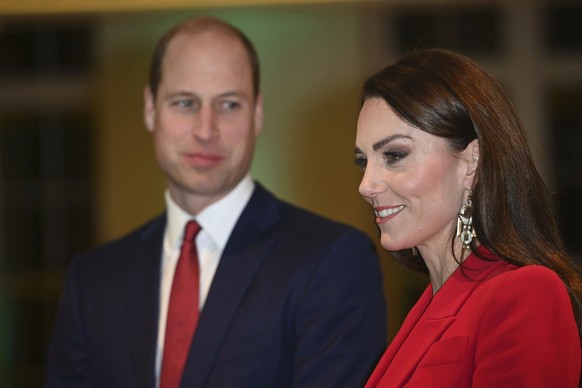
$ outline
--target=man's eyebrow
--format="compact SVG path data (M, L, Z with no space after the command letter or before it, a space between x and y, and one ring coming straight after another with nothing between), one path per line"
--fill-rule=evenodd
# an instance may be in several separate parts
M170 99L178 97L194 97L195 95L195 94L190 92L184 91L178 91L176 92L168 93L165 97L165 99Z
M248 97L245 92L234 90L230 91L227 91L223 93L218 94L217 97L218 98L222 98L235 97L244 99L248 99Z
M408 139L412 140L412 137L406 135L398 134L394 134L396 135L389 136L373 144L372 148L375 152L382 148L387 144L397 139L402 139L400 138Z

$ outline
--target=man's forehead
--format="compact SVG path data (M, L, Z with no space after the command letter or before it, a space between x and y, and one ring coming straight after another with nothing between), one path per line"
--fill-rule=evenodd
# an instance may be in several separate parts
M217 34L212 30L207 32L194 34L182 33L176 36L169 42L162 64L173 61L186 55L193 59L199 58L203 59L210 56L214 56L218 55L240 62L242 66L251 68L251 63L242 43L237 39L232 36L221 34Z

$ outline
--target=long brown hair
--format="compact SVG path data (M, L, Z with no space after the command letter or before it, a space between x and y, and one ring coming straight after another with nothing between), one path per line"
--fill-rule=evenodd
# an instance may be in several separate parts
M534 163L524 130L507 95L498 83L482 68L465 56L442 49L426 49L412 52L369 78L364 84L363 101L375 97L383 99L398 116L411 125L428 133L447 139L451 148L457 152L463 151L473 139L478 139L480 156L472 191L473 205L473 222L479 242L506 261L519 266L535 264L542 265L556 272L567 287L580 331L582 311L582 272L567 252L560 237L555 219L552 214L549 193ZM417 270L427 271L422 259L397 251L394 256ZM471 248L476 253L476 247L473 241Z

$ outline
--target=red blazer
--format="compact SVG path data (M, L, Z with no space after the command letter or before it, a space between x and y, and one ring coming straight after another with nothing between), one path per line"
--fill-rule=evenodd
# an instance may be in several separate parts
M463 270L457 269L434 296L430 285L410 312L367 383L365 388L382 387L523 387L578 387L581 367L581 354L580 339L570 300L565 286L554 272L542 266L517 267L497 259L491 262L481 260L473 254L464 261Z

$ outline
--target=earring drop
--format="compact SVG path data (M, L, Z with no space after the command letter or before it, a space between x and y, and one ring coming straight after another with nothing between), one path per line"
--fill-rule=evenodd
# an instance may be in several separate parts
M470 192L466 200L464 206L460 210L458 215L456 236L459 237L463 245L464 250L470 248L470 244L476 236L476 233L473 224L472 215L473 209L472 205L471 192Z

